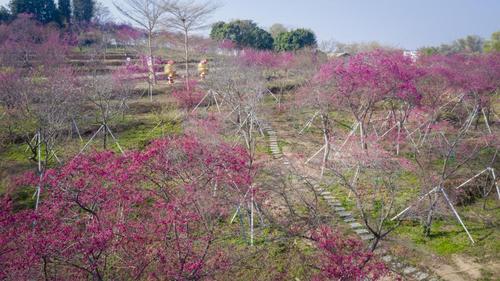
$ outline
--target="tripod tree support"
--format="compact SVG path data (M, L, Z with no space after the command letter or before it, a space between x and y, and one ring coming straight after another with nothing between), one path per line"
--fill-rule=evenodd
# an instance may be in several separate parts
M80 151L75 157L80 155L87 147L93 140L96 136L101 130L104 130L104 133L109 132L112 138L120 151L124 156L125 154L125 153L118 142L114 135L110 129L106 124L102 124L99 128L90 139L84 146Z
M391 221L393 221L398 218L400 217L422 200L429 195L436 192L440 192L443 196L448 205L451 209L457 219L467 234L473 245L475 242L468 230L457 211L454 207L445 191L441 186L437 186L425 194L418 198L416 202L413 203L391 219Z

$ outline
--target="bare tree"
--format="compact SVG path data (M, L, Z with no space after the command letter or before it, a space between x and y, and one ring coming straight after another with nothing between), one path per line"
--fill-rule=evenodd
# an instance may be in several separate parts
M26 79L21 78L17 74L2 78L0 90L0 103L5 109L5 113L9 129L19 132L19 138L26 142L31 154L30 159L37 163L37 174L41 179L49 166L60 160L56 152L58 144L62 141L63 134L68 128L71 123L73 114L79 110L78 106L80 97L77 77L71 68L60 67L22 74ZM41 186L37 185L35 193L35 208L37 208L40 198Z
M396 210L401 206L397 199L410 190L409 186L399 184L397 180L401 175L401 167L408 169L409 163L403 159L400 159L378 146L375 141L370 144L371 149L367 150L359 147L356 140L352 140L347 149L342 151L342 155L330 161L327 167L329 172L334 176L333 179L334 184L347 188L349 191L349 197L353 196L356 207L367 230L357 228L356 232L361 235L373 236L373 240L371 244L371 250L374 251L377 247L380 241L397 228L400 224L400 219L391 224L390 218L395 215Z
M100 133L102 133L103 139L103 148L107 150L108 134L123 154L123 151L116 139L110 128L109 123L116 118L120 116L124 116L124 112L127 108L127 101L133 94L133 90L136 85L136 80L132 79L133 72L126 67L122 67L117 69L112 73L111 78L100 75L99 76L94 68L92 75L88 76L83 82L83 88L85 93L84 97L93 106L95 119L100 126L98 130L93 135L80 151L81 154L85 149L94 139Z
M152 83L156 85L156 80L154 70L154 63L152 47L152 42L155 30L157 29L159 22L165 12L165 11L156 0L125 0L120 3L113 3L119 12L143 28L147 31L148 38L147 49L148 47L149 73L149 92L150 98L152 101Z
M168 27L183 33L184 37L185 64L186 78L186 89L189 90L189 33L196 30L207 28L206 22L211 14L220 6L216 4L208 2L198 4L193 0L183 1L161 0L163 1L161 6L168 16L164 24Z
M92 19L93 22L99 25L104 25L109 22L113 21L113 18L109 9L109 8L102 3L100 2L95 2L94 11L94 15Z

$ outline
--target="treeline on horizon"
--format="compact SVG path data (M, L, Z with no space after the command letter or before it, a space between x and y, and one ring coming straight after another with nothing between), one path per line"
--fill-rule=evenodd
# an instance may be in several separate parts
M319 47L322 51L339 53L343 52L352 53L377 49L393 49L393 47L384 45L377 42L361 43L343 43L335 41L329 41L318 43L315 33L311 30L306 28L289 29L279 23L274 24L267 30L260 27L254 21L237 19L229 22L218 21L211 25L210 38L216 41L229 41L234 47L243 48L251 48L263 50L286 51L293 51L307 47L314 48ZM109 9L101 3L94 0L57 0L57 6L55 0L11 0L7 7L0 6L0 24L10 23L20 14L31 14L38 21L43 24L52 24L64 29L74 25L82 26L90 24L103 25L112 23ZM418 49L419 53L424 55L439 54L472 53L478 53L496 51L500 51L500 30L492 34L490 38L486 40L478 35L469 35L449 43L444 43L438 46L425 46ZM115 26L121 26L115 22Z

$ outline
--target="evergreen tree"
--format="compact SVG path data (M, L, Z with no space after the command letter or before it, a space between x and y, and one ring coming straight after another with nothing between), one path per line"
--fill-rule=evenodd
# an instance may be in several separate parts
M2 6L0 6L0 24L10 22L10 21L12 18L12 16L10 12L6 7Z
M500 31L499 31L492 33L490 40L488 40L485 42L484 49L485 52L500 52Z
M213 25L210 35L213 40L221 41L226 39L235 42L240 47L249 47L259 49L273 49L273 39L270 33L257 26L257 24L250 20L235 20L228 23L218 22Z
M311 31L307 29L297 29L287 32L279 33L276 37L274 41L274 49L277 51L294 51L306 47L313 47L317 44L315 34Z
M48 23L53 21L57 21L57 17L58 15L56 7L54 0L11 0L10 5L11 10L13 15L15 16L21 13L26 13L33 14L36 19L42 23Z
M65 24L69 24L71 20L71 5L70 0L59 0L58 3L58 9L61 22L61 23Z
M76 22L90 22L94 14L94 10L95 6L94 0L73 0L73 12L74 18Z

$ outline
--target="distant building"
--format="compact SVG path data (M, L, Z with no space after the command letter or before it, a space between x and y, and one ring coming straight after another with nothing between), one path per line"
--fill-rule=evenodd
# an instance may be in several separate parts
M415 62L418 58L419 56L417 51L415 51L405 50L404 52L403 50L403 55L407 57L409 57Z
M351 54L346 52L331 52L327 54L328 58L345 58L351 56Z

